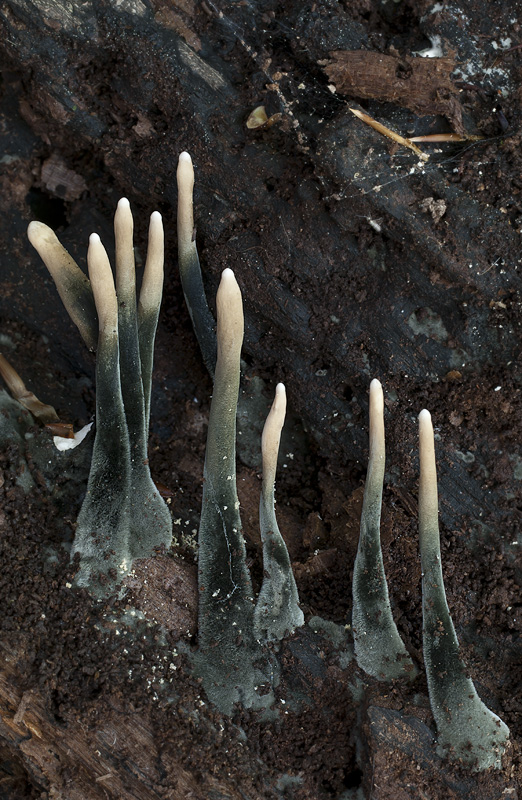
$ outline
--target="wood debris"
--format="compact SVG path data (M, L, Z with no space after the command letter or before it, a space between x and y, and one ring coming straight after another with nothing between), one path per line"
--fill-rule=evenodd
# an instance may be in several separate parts
M338 92L357 98L373 99L390 102L409 109L419 116L442 114L447 118L456 133L465 135L462 120L462 110L455 87L451 80L450 76L456 65L453 57L429 58L402 56L392 49L392 54L384 54L362 50L352 51L337 50L330 53L331 59L324 68L326 73Z
M423 152L409 139L398 134L377 121L367 114L351 107L350 110L353 114L380 133L385 136L402 145L407 147L416 153L422 160L426 161L429 159L429 155Z
M13 367L1 353L0 356L0 374L7 385L14 399L31 412L33 416L44 424L59 421L59 417L53 407L40 401L33 393L27 390L25 385L20 376Z

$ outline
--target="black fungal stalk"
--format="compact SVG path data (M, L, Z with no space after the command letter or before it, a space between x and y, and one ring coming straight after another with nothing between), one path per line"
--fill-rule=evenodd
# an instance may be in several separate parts
M481 701L460 657L458 641L446 600L441 564L437 484L433 426L430 413L424 409L419 415L419 446L420 470L419 493L419 528L422 577L423 617L423 646L431 709L437 726L439 751L453 759L464 763L479 771L492 767L501 769L501 759L509 741L509 730L505 723Z
M286 401L284 386L280 383L263 434L263 481L260 505L260 521L263 550L264 579L258 599L254 601L252 585L248 568L236 487L236 418L240 379L240 361L244 324L241 292L231 269L223 271L217 295L217 353L205 459L203 496L199 535L198 585L199 589L198 630L199 650L195 657L196 672L201 678L208 697L223 713L231 714L237 701L246 707L261 708L270 706L274 701L273 689L277 683L278 663L268 645L279 641L303 623L303 615L298 605L298 596L287 549L276 522L274 504L274 484L281 429L284 421ZM178 231L183 239L179 247L182 280L189 310L206 365L213 374L213 354L216 350L213 320L204 296L199 262L193 235L192 201L193 171L190 155L181 153L178 172Z
M481 701L460 657L458 640L446 601L441 563L436 469L433 428L429 411L423 410L419 416L420 479L419 484L419 528L422 577L423 619L423 647L430 702L438 733L438 753L481 771L492 767L499 769L509 740L509 730L503 721ZM403 645L392 617L383 565L379 534L385 454L382 387L375 379L370 386L370 454L361 521L361 531L353 578L353 628L355 656L360 667L376 679L387 680L403 676L415 677L417 672Z
M370 443L368 469L364 492L359 541L353 576L353 601L352 622L355 653L358 665L370 675L381 680L389 680L401 677L415 678L417 671L398 632L391 610L380 542L380 524L385 463L384 407L382 387L379 381L375 379L370 384Z
M151 479L147 456L153 348L163 282L163 232L160 215L156 212L152 215L149 231L149 252L137 310L133 246L133 223L128 200L121 199L115 217L116 259L116 290L108 257L97 234L90 235L88 255L89 281L49 228L41 223L31 222L28 231L29 239L50 271L66 308L89 348L96 349L96 433L86 496L80 511L72 552L80 554L80 568L76 578L77 585L86 586L99 595L108 593L130 568L135 558L152 556L158 546L170 547L172 537L172 525L169 511Z
M261 443L263 468L259 516L261 537L263 548L263 559L264 577L255 610L254 623L257 638L261 640L274 641L281 640L286 634L303 625L304 619L303 613L299 607L299 598L287 548L278 526L275 513L275 478L281 433L286 413L286 389L280 382L276 387L273 404L264 426Z
M230 714L238 701L245 707L263 708L273 704L273 690L277 682L278 665L266 646L271 642L277 642L303 623L303 615L298 605L297 591L286 546L277 526L274 507L274 482L280 432L284 418L284 388L280 383L272 411L265 426L264 473L260 515L263 546L264 579L260 594L255 605L246 555L236 487L235 447L237 405L240 375L240 356L243 337L243 313L241 293L232 270L227 269L223 272L217 295L217 360L207 439L202 507L199 532L199 558L198 577L199 595L198 624L199 651L195 658L196 670L201 677L207 695L223 713Z
M207 303L195 237L193 206L194 169L189 153L183 151L179 157L177 173L178 198L177 221L179 271L185 300L203 358L204 363L213 378L217 355L216 346L215 323Z
M224 713L231 713L234 703L240 701L246 706L254 705L256 686L265 681L253 664L263 656L254 635L253 614L253 592L248 569L236 488L235 442L236 436L236 418L240 371L240 355L243 336L243 311L240 291L232 271L227 269L223 273L217 296L217 360L206 447L203 496L199 532L198 584L199 590L198 627L199 650L197 663L207 695Z

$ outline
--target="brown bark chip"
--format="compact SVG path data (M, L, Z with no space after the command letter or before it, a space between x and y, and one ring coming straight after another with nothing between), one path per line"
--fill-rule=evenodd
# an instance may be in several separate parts
M453 57L429 58L402 56L396 53L389 55L362 50L354 51L337 50L330 53L332 59L325 68L326 73L338 92L354 97L392 102L409 109L420 116L435 114L442 114L447 118L456 132L463 134L462 111L450 76L456 65Z

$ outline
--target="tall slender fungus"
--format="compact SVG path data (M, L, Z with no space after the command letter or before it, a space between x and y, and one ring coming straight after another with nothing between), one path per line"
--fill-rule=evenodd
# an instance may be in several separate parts
M353 576L353 600L352 623L357 664L370 675L381 680L389 680L400 677L415 677L417 671L401 639L392 615L383 563L380 539L380 524L385 462L384 407L382 385L375 378L370 385L370 439L368 469L364 492L359 541Z
M481 701L460 657L457 637L447 604L442 574L438 517L437 481L433 429L430 412L423 410L419 415L419 451L420 469L419 492L419 528L422 577L423 615L423 646L431 709L437 726L439 752L469 765L478 771L501 766L501 758L509 740L509 730L503 721Z
M97 348L98 328L95 304L92 290L89 280L74 260L60 243L53 230L43 223L37 221L33 221L29 224L27 233L29 240L44 262L54 281L61 299L70 317L78 328L81 335L88 348L93 351Z
M130 493L130 447L120 382L118 326L118 307L112 272L107 254L97 234L91 234L87 257L90 280L99 320L99 333L96 366L96 434L86 495L79 514L72 554L79 552L81 559L80 571L76 580L80 586L90 585L93 571L103 572L112 568L122 572L126 572L132 562L128 534L130 523L129 497ZM111 551L117 554L117 563L106 557ZM107 568L103 568L103 560L107 560Z
M147 255L138 304L138 323L140 355L145 407L145 418L148 426L150 415L150 407L153 361L154 351L154 344L162 297L164 277L164 234L161 214L156 211L151 214L149 229Z
M190 156L183 152L179 157L178 178L179 199L178 210L179 262L186 300L206 365L214 376L214 386L208 428L202 506L199 533L199 621L198 630L199 648L194 657L196 672L200 675L207 695L222 713L230 714L239 700L245 707L263 708L271 705L274 699L273 689L278 680L279 669L273 645L303 622L289 556L275 519L274 502L274 484L280 435L285 416L286 398L284 386L280 383L263 434L263 481L260 505L260 524L263 549L263 584L255 605L242 530L236 486L236 419L240 379L240 361L244 324L241 292L231 269L223 271L217 295L217 344L214 337L213 320L206 302L194 238L192 198L194 176Z
M286 401L284 387L279 383L263 436L263 484L260 508L260 518L263 552L264 581L256 605L247 563L236 486L235 452L236 418L240 373L240 356L243 337L243 314L241 292L232 271L227 269L223 272L217 295L217 359L207 439L202 507L199 534L199 623L198 628L199 650L195 658L196 671L201 676L206 693L222 712L230 714L238 700L246 707L265 707L273 702L273 686L277 682L278 666L266 648L267 642L278 641L304 622L298 605L298 597L286 546L277 526L274 510L274 483L278 448Z
M116 274L116 287L118 302L118 319L121 386L130 446L131 492L129 497L131 529L129 539L132 559L150 555L150 540L149 531L154 530L156 543L170 545L172 525L169 511L152 480L148 463L148 422L149 418L151 370L155 329L148 331L142 328L141 333L149 334L142 342L140 348L133 239L133 221L129 201L123 197L118 204L114 219ZM156 313L159 313L159 305L161 300L162 270L157 269L151 280L155 289ZM145 351L147 360L147 375L143 375L140 351ZM146 283L145 292L151 294L151 285Z
M262 488L260 502L260 527L263 551L264 578L257 602L254 617L256 635L258 639L281 640L284 636L303 624L304 616L299 606L298 593L291 567L288 551L278 526L275 513L275 479L280 439L286 411L286 392L283 383L278 383L276 388L274 401L263 430L262 439L262 459L263 467Z
M186 302L205 365L213 377L216 362L216 338L214 332L215 323L207 303L204 290L200 264L196 245L193 212L194 171L191 156L186 152L182 152L179 157L177 173L178 197L177 223L178 241L178 258L181 281Z
M199 593L198 628L199 650L197 664L206 692L223 712L231 713L234 703L240 700L247 706L252 704L258 677L253 668L253 661L258 655L253 629L253 592L247 564L236 487L235 447L237 406L240 374L240 356L243 337L243 314L241 293L232 270L226 269L222 274L217 296L217 359L207 438L202 506L199 534L199 558L198 577Z
M169 511L153 482L149 471L147 453L153 350L163 284L163 231L161 217L156 211L151 217L149 232L149 251L139 301L137 305L133 242L133 221L128 200L123 198L118 204L114 222L116 247L116 287L107 254L97 234L90 235L88 254L89 281L49 228L41 223L31 222L28 231L29 238L51 273L66 308L89 348L96 351L96 433L86 496L80 511L72 552L80 554L80 568L76 578L77 585L88 586L98 594L110 591L115 581L127 571L135 558L151 556L158 546L169 547L172 539L172 525Z

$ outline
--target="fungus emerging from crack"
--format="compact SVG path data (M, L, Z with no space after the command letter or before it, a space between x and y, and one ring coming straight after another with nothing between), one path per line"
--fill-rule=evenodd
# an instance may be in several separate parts
M241 293L232 270L227 269L223 272L217 295L217 360L207 439L202 507L199 534L199 621L198 628L199 650L194 661L207 694L223 713L231 714L234 704L240 700L245 707L265 707L273 702L272 688L277 677L277 666L266 649L267 642L278 641L304 622L298 603L297 592L286 547L277 527L273 504L274 480L280 432L284 417L282 410L284 387L279 385L274 406L265 429L263 489L261 499L261 522L265 577L256 607L254 605L252 584L248 569L237 495L235 457L236 417L240 375L240 357L243 338L243 313ZM263 686L263 695L257 694Z
M480 771L492 767L501 768L501 758L509 740L509 730L503 721L481 701L460 657L458 641L446 601L441 564L436 466L433 429L430 412L423 410L419 415L419 450L420 470L419 493L419 528L422 577L423 617L423 646L431 709L437 726L439 751Z
M370 439L368 469L364 492L359 541L353 576L353 601L352 622L355 653L358 665L370 675L381 680L389 680L405 676L413 678L417 672L400 636L392 615L383 563L380 539L380 524L385 462L384 408L382 386L375 378L370 384Z
M151 216L148 254L138 306L136 298L132 216L128 200L124 198L118 204L114 222L116 246L116 288L107 254L97 234L91 234L87 258L90 281L62 246L51 229L41 223L31 222L27 235L51 273L65 306L89 348L97 349L96 368L96 433L86 496L80 511L72 552L80 554L80 569L76 577L76 585L87 586L98 595L110 591L112 582L129 570L134 559L153 555L154 549L160 546L170 547L172 537L172 525L169 511L152 480L148 466L147 447L154 340L162 293L163 275L163 227L158 211Z

